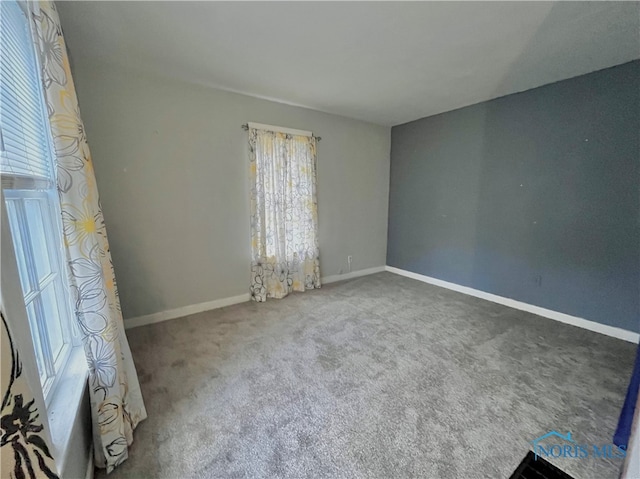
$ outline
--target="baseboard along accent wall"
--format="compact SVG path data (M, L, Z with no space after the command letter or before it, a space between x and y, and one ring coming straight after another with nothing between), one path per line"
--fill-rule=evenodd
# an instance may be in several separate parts
M392 127L392 136L387 265L531 304L609 326L640 333L640 198L637 191L640 180L640 60Z
M496 295L446 281L393 267L387 266L386 271L420 281L426 283L472 296L516 309L528 312L550 319L633 343L640 343L640 334L620 328L603 324L552 310L529 304L509 298Z
M634 332L573 316L482 291L412 272L389 266L381 266L361 270L339 275L334 275L322 278L322 283L327 284L361 277L385 271L433 285L455 291L523 311L598 333L633 343L640 343L640 334ZM250 300L250 294L245 294L187 306L170 310L125 320L125 328L128 329L164 321L245 302Z

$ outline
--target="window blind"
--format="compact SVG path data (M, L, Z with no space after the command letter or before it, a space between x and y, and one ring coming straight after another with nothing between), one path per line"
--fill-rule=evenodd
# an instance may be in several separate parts
M53 179L47 130L48 126L44 112L44 103L33 42L26 14L16 1L0 1L0 43L1 47L0 64L0 168L4 181L6 176L45 179Z

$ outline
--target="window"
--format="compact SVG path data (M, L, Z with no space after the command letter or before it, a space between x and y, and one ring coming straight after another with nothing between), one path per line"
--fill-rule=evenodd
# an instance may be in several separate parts
M8 218L14 244L23 294L33 340L38 369L47 404L69 357L73 343L71 312L66 286L66 277L61 229L61 214L55 183L55 174L50 133L40 78L40 73L27 15L20 3L12 1L0 1L0 44L3 48L0 63L0 171Z

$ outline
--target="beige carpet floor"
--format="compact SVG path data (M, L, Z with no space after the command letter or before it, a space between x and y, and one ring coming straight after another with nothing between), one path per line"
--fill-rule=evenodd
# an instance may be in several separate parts
M129 460L109 475L109 479L286 477L379 478L413 477L430 478L507 478L531 447L530 441L551 430L571 431L577 443L610 444L632 367L635 345L392 274L381 273L260 304L246 303L127 331L150 417L137 428ZM622 460L588 458L553 461L577 479L617 478Z

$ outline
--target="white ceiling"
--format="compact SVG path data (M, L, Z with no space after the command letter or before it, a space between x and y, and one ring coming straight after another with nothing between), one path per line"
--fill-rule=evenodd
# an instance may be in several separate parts
M627 62L640 57L640 2L298 2L57 2L74 63L103 62L166 76L387 125L394 125Z

